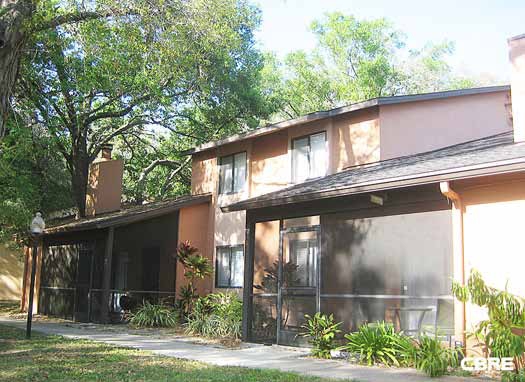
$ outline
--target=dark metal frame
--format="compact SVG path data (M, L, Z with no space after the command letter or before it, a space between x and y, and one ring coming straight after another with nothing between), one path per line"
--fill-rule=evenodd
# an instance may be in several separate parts
M292 138L291 143L292 154L291 163L291 177L292 183L296 183L296 177L294 171L295 166L294 168L295 163L294 158L294 152L295 148L294 146L296 141L301 139L308 138L308 159L309 171L310 173L311 161L310 155L311 149L311 136L316 135L323 133L325 138L325 143L326 143L328 139L326 130L324 130L313 133ZM308 176L305 180L313 179L312 177Z
M316 232L317 238L317 253L315 261L316 263L316 284L315 288L316 300L316 312L320 312L320 269L321 261L320 263L321 252L320 237L321 229L320 225L303 226L287 228L288 229L283 228L283 218L280 222L279 249L279 263L278 278L277 301L277 323L276 344L280 344L282 318L283 290L282 281L283 273L283 242L285 235L290 233L311 232ZM300 288L287 288L290 289L302 289ZM313 289L311 288L301 288L304 289Z
M239 154L245 154L246 171L245 174L245 187L248 174L248 159L247 150L238 152L222 156L219 159L219 186L218 191L219 189L219 195L228 195L237 194L243 190L235 191L235 156ZM223 159L228 157L232 157L232 174L231 187L231 191L227 192L222 192L222 187L223 185L221 179L221 168L223 164Z
M232 254L234 248L242 248L243 254L243 261L245 264L245 248L243 243L238 245L225 245L216 247L215 264L215 288L219 288L238 289L243 288L243 285L237 286L231 286L232 280ZM218 255L219 249L226 249L226 247L229 251L229 267L230 271L229 278L227 286L223 285L219 285L218 270L219 269L218 264Z

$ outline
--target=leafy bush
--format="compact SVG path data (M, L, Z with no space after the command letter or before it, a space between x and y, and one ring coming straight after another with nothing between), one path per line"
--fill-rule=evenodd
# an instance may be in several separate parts
M389 366L393 365L397 366L408 365L413 357L414 347L412 340L404 335L395 332L393 325L384 322L380 322L373 324L366 324L361 326L358 331L344 335L349 342L341 348L351 353L359 355L360 362L370 365L381 363Z
M196 334L208 337L237 339L241 337L242 314L242 303L234 293L215 293L207 296L198 298L194 303L192 311L188 314L186 325L187 332L191 334Z
M454 282L452 290L456 298L463 302L469 301L488 310L488 320L481 321L473 332L468 336L475 338L482 349L485 356L500 357L513 357L517 372L525 369L525 337L523 329L525 328L525 300L521 297L513 295L506 290L499 290L486 284L479 272L472 269L466 287Z
M313 346L311 352L314 357L327 359L331 357L331 350L335 349L334 340L337 333L340 333L339 327L342 323L335 323L334 320L333 314L328 315L317 312L313 317L305 315L307 322L300 327L305 330L301 334L301 336L308 337L310 338L308 342Z
M174 327L177 323L177 316L176 311L166 305L158 304L152 304L147 301L146 300L137 312L131 314L130 323L135 326L144 327Z
M431 377L436 377L444 375L447 371L449 366L452 367L457 367L459 364L459 360L460 350L442 346L441 342L438 339L425 336L422 336L419 340L414 353L414 361L416 368L424 372Z

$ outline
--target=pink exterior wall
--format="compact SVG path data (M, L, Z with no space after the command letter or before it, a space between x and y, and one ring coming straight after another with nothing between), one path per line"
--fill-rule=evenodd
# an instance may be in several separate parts
M380 158L380 141L379 112L378 108L373 108L333 118L333 138L330 148L332 155L332 172L338 172L348 167L366 163L377 162Z
M508 115L508 105L510 100L508 91L483 94L462 96L433 100L380 106L379 118L380 124L381 154L381 160L428 151L512 130Z
M525 35L521 35L510 39L509 41L511 70L512 104L513 105L512 109L515 141L525 141Z

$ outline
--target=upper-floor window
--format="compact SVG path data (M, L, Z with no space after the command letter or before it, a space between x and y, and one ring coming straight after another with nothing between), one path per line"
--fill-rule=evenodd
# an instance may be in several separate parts
M246 152L238 153L221 157L219 163L219 193L224 194L235 193L243 191L245 186L247 173L247 157Z
M321 132L298 138L292 139L292 179L294 183L299 183L308 179L326 175L328 166L328 156L326 138L326 132Z
M239 288L243 286L244 268L244 245L237 245L235 246L219 246L216 250L216 288Z

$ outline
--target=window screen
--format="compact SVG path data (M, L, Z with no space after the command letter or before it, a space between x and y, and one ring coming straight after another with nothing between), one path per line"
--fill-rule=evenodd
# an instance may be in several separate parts
M223 194L241 192L244 188L246 182L247 170L247 162L246 152L243 152L232 155L220 157L219 174L219 192Z
M303 137L294 139L292 143L292 178L295 183L299 183L305 181L306 179L318 177L326 175L328 166L328 156L326 144L326 133L322 132Z
M216 256L216 287L221 288L239 288L243 286L244 272L244 248L241 244L240 246L227 246L217 247Z

